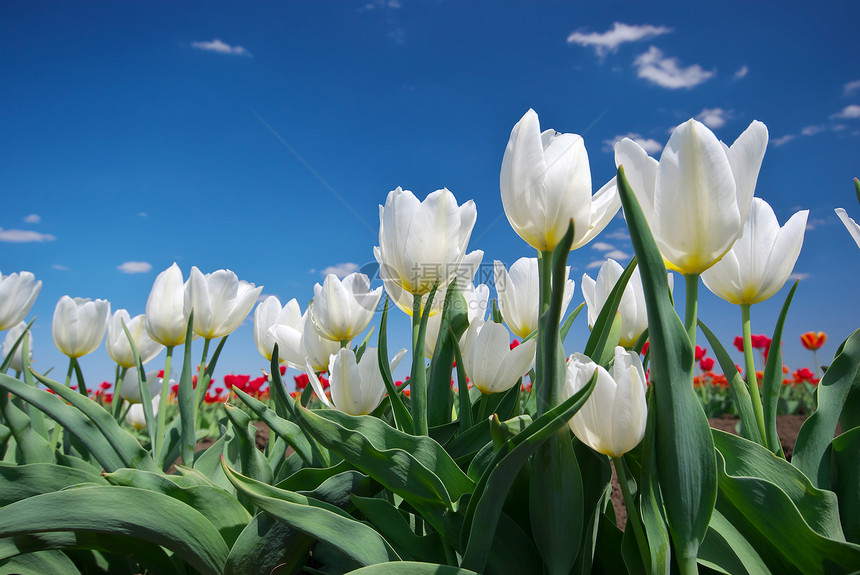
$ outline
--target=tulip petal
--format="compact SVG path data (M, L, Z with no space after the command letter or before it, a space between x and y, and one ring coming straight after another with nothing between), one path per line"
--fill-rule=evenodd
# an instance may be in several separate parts
M843 208L835 208L835 212L842 222L856 243L860 248L860 225L856 221L849 217L845 209Z
M741 134L727 151L727 157L731 166L736 184L737 194L737 201L741 216L741 221L745 221L751 205L758 176L768 142L769 137L767 128L762 122L753 121L747 129Z
M323 404L330 408L334 407L326 395L320 382L313 367L306 360L305 367L305 373L308 375L309 381L315 393ZM331 386L331 379L330 384Z

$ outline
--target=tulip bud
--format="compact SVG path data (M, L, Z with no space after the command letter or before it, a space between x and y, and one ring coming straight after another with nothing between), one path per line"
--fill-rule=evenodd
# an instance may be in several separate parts
M164 348L161 344L153 340L145 330L145 319L143 313L132 318L126 309L119 309L111 317L107 325L106 348L109 356L120 366L126 368L135 368L136 364L133 352L122 324L124 323L136 346L142 363L145 364L154 358Z
M460 345L465 373L471 382L484 394L504 392L514 386L517 382L535 363L536 341L532 339L512 348L508 330L501 324L475 319L461 338Z
M279 299L274 296L269 296L258 305L254 314L254 338L258 350L266 359L270 361L276 339L270 330L276 325L282 325L292 329L296 336L294 346L286 346L279 343L279 361L283 361L287 357L284 347L297 347L301 338L301 332L302 314L299 306L294 297L282 307ZM304 361L294 366L298 369L302 369Z
M126 415L126 422L136 430L142 430L146 429L146 422L142 404L138 403L131 405ZM152 405L153 415L157 415L160 405L160 395L159 395L152 398Z
M213 339L225 336L235 331L252 309L262 289L248 282L239 280L235 273L229 270L220 270L204 276L197 267L192 267L184 297L184 313L187 317L193 309L194 313L194 322L193 329L195 333L207 339Z
M524 257L519 259L513 264L508 272L500 261L494 261L494 277L499 309L506 324L519 338L524 338L537 329L539 317L539 274L537 258L528 258ZM573 295L575 288L575 281L566 278L561 314L563 316ZM566 269L566 275L570 273L569 265Z
M185 312L185 291L186 287L180 268L175 263L157 276L147 301L145 313L145 327L147 332L152 339L166 346L173 347L185 343L188 320L188 316Z
M77 358L88 354L95 350L100 344L105 335L110 314L110 303L106 300L99 299L94 301L88 298L72 298L64 295L57 304L52 321L52 333L55 346L64 354L72 358Z

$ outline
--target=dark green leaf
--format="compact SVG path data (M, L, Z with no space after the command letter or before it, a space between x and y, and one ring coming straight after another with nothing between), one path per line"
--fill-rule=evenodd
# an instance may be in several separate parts
M767 446L774 453L783 456L782 450L776 425L777 409L780 393L783 386L783 377L782 336L786 318L791 302L800 280L797 280L789 292L780 313L771 342L768 357L764 371L762 382L763 409Z
M428 390L428 426L436 426L446 423L451 420L453 394L450 386L454 359L454 349L460 337L469 326L467 304L459 290L456 279L450 283L447 288L440 322L440 326L429 373Z

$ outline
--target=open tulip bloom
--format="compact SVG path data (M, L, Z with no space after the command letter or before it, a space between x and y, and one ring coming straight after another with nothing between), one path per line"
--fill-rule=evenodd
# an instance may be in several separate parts
M309 307L309 314L314 326L320 335L331 341L348 342L365 330L373 317L382 294L382 287L370 290L370 279L364 274L355 272L348 275L342 280L332 273L327 275L321 287L319 283L314 286L314 298Z
M539 305L539 267L537 258L530 258L524 257L519 259L507 271L501 261L494 260L494 277L499 309L506 324L517 336L524 339L537 329L540 314ZM575 281L566 278L561 314L563 316L574 293ZM566 273L570 272L571 267L567 266Z
M378 407L385 395L386 389L380 373L377 348L367 348L359 361L356 361L355 354L352 350L344 348L331 356L328 366L331 401L327 397L313 367L308 362L306 372L316 395L327 407L337 409L351 415L368 415ZM393 372L406 353L407 349L401 349L391 361L388 368Z
M98 299L94 301L88 298L72 298L64 295L59 301L55 309L52 324L52 333L55 346L64 354L73 359L86 355L94 351L101 343L104 338L110 314L110 303L106 300Z
M460 345L465 372L470 382L484 394L500 393L506 391L515 385L521 377L529 371L534 364L535 358L536 343L534 339L528 340L511 349L510 344L510 334L504 325L493 322L486 322L476 317L461 338Z
M626 286L617 310L621 315L621 322L620 345L628 349L633 347L648 326L647 311L640 273L637 267L632 274ZM611 258L602 264L595 280L583 273L581 288L586 303L589 328L593 327L612 290L625 270L619 263ZM668 276L669 288L673 289L673 277L671 272Z
M194 332L207 340L223 337L233 332L249 314L262 290L262 286L258 287L245 281L240 281L234 272L222 269L204 276L197 267L192 267L184 297L184 315L189 315L192 309L194 313Z
M108 355L122 368L130 369L136 367L136 360L127 336L122 327L124 323L135 344L142 364L146 364L156 356L165 347L151 338L145 330L145 319L143 313L132 318L126 309L120 309L115 311L108 322L105 342Z
M274 336L273 327L277 325L285 326L294 332L296 343L289 346L297 349L300 341L303 318L301 310L295 298L288 301L286 305L282 306L279 299L275 296L269 296L257 305L254 314L254 333L255 345L262 356L271 362L273 348L277 340ZM284 345L279 344L279 362L285 361ZM297 369L302 369L304 363L302 357L299 362L289 364Z
M505 213L512 227L523 240L539 251L552 251L567 231L572 219L574 223L573 249L583 246L603 230L620 208L620 200L613 179L592 196L592 184L588 156L581 136L574 134L562 134L551 129L541 132L537 113L530 108L512 130L503 158L500 177L501 197Z
M468 321L471 322L478 318L485 320L489 297L489 287L484 284L480 284L476 287L472 282L461 291L465 302ZM426 358L431 359L434 355L436 343L438 339L441 325L442 315L437 313L429 316L427 322L424 351ZM444 294L439 297L444 302ZM413 324L416 320L412 318Z
M270 327L266 335L279 345L279 361L285 361L288 365L297 369L304 369L307 360L315 371L322 371L327 369L330 356L337 353L341 346L341 342L328 339L320 335L313 325L307 311L301 316L297 327L286 323L277 323Z
M31 272L24 271L4 276L0 273L0 331L6 330L16 325L24 319L32 307L42 287L42 281L35 281L35 277Z

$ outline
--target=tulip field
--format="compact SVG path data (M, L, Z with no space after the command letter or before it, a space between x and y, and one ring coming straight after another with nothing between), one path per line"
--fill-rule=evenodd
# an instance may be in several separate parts
M362 273L325 277L305 310L294 298L285 304L227 269L205 274L193 266L186 277L175 263L156 277L143 314L135 317L105 301L62 296L52 319L53 344L69 359L67 370L43 373L34 367L28 315L42 284L27 270L0 276L0 329L6 331L0 385L0 574L243 574L336 573L412 575L645 573L830 574L860 572L860 328L840 344L834 358L817 357L827 335L811 332L799 335L809 357L783 359L784 327L798 283L788 289L778 320L762 334L752 334L751 308L783 290L802 248L809 211L799 211L780 227L772 207L754 194L769 136L765 124L755 121L729 146L693 118L676 127L658 161L630 138L615 144L616 176L593 193L587 153L581 136L541 129L537 113L530 109L512 129L501 164L500 193L512 230L537 252L508 266L493 261L494 299L488 285L473 282L485 253L468 248L478 208L444 188L421 198L399 187L380 200L378 245L372 247L382 285ZM568 255L598 237L621 209L636 255L626 267L611 259L581 281L582 298L576 297ZM217 363L230 334L252 314L256 347L270 368L262 375L229 374ZM735 342L719 341L697 309L700 284L725 301L726 313L738 317ZM117 370L112 381L87 382L79 361L103 343ZM775 423L786 413L808 416L787 459ZM564 339L580 314L591 332L583 349L567 354ZM389 313L410 316L411 340L389 342ZM710 428L708 417L737 416L737 435ZM611 504L613 474L623 496L626 520L620 525ZM836 210L859 249L860 226L847 215L858 207ZM673 287L684 281L684 301L675 301ZM268 427L268 443L258 445L257 429ZM408 364L409 377L397 381L392 373ZM727 349L743 352L743 365L736 365ZM202 354L193 356L191 342L202 337Z

